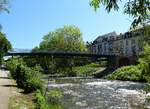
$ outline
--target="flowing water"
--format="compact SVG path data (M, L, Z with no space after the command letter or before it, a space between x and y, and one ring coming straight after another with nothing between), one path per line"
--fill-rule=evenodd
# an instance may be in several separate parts
M121 81L111 81L100 79L92 79L68 78L58 79L52 80L49 84L49 90L56 88L62 91L63 93L63 95L59 100L63 106L64 106L68 109L149 109L149 105L146 100L146 94L143 90L146 84L142 83L129 82Z

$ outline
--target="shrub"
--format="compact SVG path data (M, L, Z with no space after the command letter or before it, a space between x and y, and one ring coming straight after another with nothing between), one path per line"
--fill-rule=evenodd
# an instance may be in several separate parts
M41 80L39 72L32 69L23 65L18 65L16 69L16 81L19 87L23 88L25 92L29 92L36 91L38 89L42 89L42 80Z
M25 92L32 92L37 90L38 89L42 90L43 88L43 80L42 82L41 77L38 67L36 68L37 67L33 68L27 67L23 60L21 59L16 59L9 61L7 64L8 69L10 70L11 75L13 78L14 79L15 79L18 86L18 87L23 88Z
M118 69L111 74L106 77L106 79L114 80L118 80L133 81L143 81L141 82L146 81L143 77L142 74L142 72L138 66L125 66L123 67L122 67Z
M61 98L63 93L62 92L62 91L56 88L57 89L51 89L48 94L48 98L51 104L52 103L56 103L56 105L59 101L59 98Z
M5 34L1 32L0 33L0 66L2 63L2 59L5 54L6 52L7 54L7 51L11 49L11 44L7 39Z
M37 90L36 95L36 109L49 109L48 103L47 102L43 94L40 90Z
M16 74L16 69L18 65L25 65L25 64L22 60L22 59L17 58L19 59L15 58L13 59L12 59L8 61L5 63L7 68L9 69L11 74L12 78L16 80L16 76L17 72Z
M150 84L148 84L144 87L144 91L147 93L149 93L150 91Z
M141 55L139 60L140 64L139 65L142 70L142 73L144 77L147 81L148 82L150 83L150 45L149 44L145 44L144 49L144 51L142 55Z

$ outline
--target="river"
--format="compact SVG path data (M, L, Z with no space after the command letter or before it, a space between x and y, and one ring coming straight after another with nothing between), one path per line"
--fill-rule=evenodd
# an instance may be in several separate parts
M147 95L143 90L146 85L147 84L134 82L122 81L110 81L102 79L94 79L90 78L86 79L76 78L62 78L58 79L51 80L48 86L50 91L51 90L55 88L56 88L62 91L63 93L63 95L59 100L63 106L64 106L68 109L150 109L150 106L147 101L146 98Z

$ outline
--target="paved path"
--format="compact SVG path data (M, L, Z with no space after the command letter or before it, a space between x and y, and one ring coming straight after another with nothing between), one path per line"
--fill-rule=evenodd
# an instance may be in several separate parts
M9 97L10 99L11 93L11 87L12 83L10 79L8 79L8 75L7 77L8 71L0 70L0 109L8 109Z

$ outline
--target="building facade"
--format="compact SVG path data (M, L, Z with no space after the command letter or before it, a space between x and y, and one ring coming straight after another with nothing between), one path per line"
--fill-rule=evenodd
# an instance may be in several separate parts
M117 35L116 32L112 32L98 37L90 44L89 51L93 53L106 55L110 55L125 56L133 56L137 55L136 56L142 53L143 51L143 36L144 36L142 32L125 32L127 33Z

